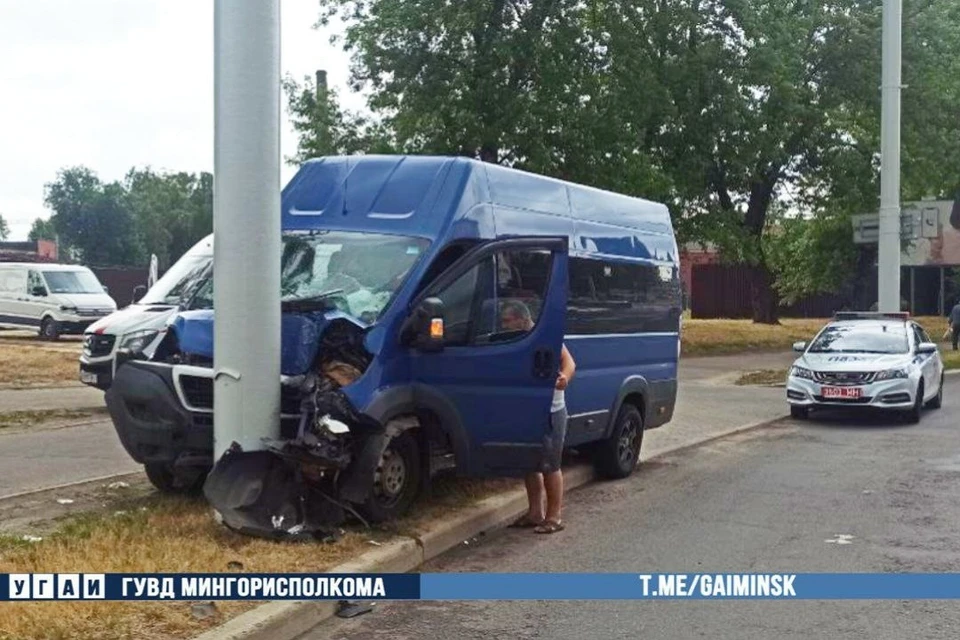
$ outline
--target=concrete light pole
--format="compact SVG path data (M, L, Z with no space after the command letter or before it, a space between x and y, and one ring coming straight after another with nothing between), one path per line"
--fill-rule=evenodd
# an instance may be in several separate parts
M902 15L902 0L883 0L882 52L882 113L881 136L881 199L879 217L878 274L879 312L897 312L901 310L900 286L901 232L900 185L901 31Z
M214 270L215 274L214 303L216 317L214 339L215 400L214 462L236 441L245 451L262 450L261 437L279 437L280 372L280 0L215 0L215 47Z

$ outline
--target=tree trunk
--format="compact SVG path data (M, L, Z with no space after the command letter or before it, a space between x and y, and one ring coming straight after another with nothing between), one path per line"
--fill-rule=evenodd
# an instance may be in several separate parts
M779 314L778 297L773 288L773 280L772 275L766 265L761 263L752 269L751 286L751 293L754 323L775 325L779 324Z

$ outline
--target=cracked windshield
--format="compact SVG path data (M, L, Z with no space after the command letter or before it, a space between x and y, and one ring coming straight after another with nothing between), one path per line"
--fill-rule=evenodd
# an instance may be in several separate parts
M328 299L331 305L365 323L375 322L418 258L427 247L428 242L418 238L351 232L318 232L311 234L285 234L282 258L281 295L284 302L315 299Z

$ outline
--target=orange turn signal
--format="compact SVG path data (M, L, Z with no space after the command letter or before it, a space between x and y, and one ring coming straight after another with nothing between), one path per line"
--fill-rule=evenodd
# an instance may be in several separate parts
M444 336L444 324L442 318L432 318L430 326L430 335L431 339L442 339Z

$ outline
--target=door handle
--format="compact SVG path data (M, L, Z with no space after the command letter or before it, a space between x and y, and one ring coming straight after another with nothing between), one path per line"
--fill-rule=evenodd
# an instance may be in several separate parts
M538 348L534 353L534 362L533 373L536 378L548 378L552 376L554 367L553 365L554 359L554 355L552 350L547 348Z

